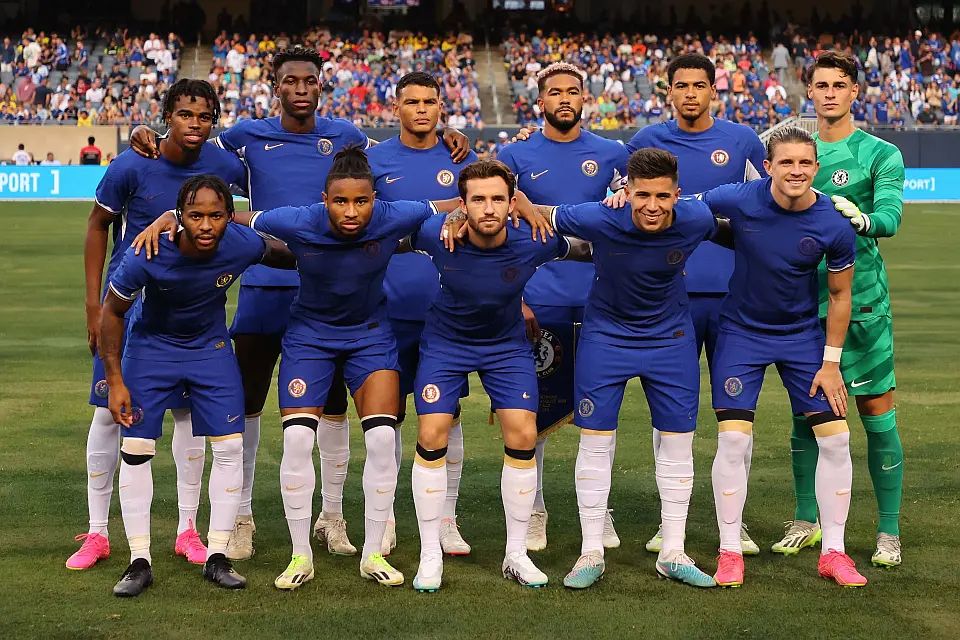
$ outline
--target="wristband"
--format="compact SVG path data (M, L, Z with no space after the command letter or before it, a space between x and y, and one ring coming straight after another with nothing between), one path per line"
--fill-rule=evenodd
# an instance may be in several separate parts
M823 361L828 362L832 362L839 363L841 359L842 347L835 347L827 345L824 348L823 357Z

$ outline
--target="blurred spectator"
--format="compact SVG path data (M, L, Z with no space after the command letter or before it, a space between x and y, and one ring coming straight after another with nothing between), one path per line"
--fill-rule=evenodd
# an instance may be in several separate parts
M87 139L88 144L80 150L80 165L99 165L101 160L102 154L100 148L95 145L95 137L91 136Z
M33 160L32 154L26 151L24 143L19 143L17 151L14 152L11 158L13 163L18 166L24 166L32 164Z
M55 159L53 152L47 152L45 159L38 164L45 166L57 166L62 165L60 161Z

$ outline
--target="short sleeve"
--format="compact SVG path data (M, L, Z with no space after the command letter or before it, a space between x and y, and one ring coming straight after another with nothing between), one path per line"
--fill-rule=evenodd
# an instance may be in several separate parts
M382 219L386 222L388 232L395 232L403 237L414 232L425 222L438 212L432 203L428 200L418 201L406 201L402 200L390 202L377 200L375 206L381 208Z
M497 159L508 167L516 177L518 173L518 166L514 155L509 146L507 146L497 154ZM516 144L525 144L522 142L517 142Z
M628 156L642 148L653 146L649 133L645 133L647 127L641 129L631 137L631 139L624 145Z
M570 250L570 243L568 239L561 234L555 234L555 237L550 240L545 246L543 243L538 243L543 247L541 264L556 259L562 259L566 257Z
M223 159L224 169L224 173L223 177L228 184L238 187L245 192L247 191L247 168L243 161L235 154L225 153Z
M306 226L310 211L310 207L280 207L255 213L251 218L249 226L257 232L269 235L288 243L296 239L298 230ZM322 204L312 205L323 208Z
M120 264L111 276L108 287L117 297L129 302L135 300L139 293L148 281L147 262L145 256L137 256L132 247L126 250Z
M721 216L729 219L735 221L739 218L741 201L744 196L736 184L728 184L714 188L697 195L696 197L707 205L714 216Z
M856 247L856 234L852 226L843 223L837 230L832 241L826 251L826 261L828 270L832 272L841 272L853 266L855 261Z
M417 251L432 256L440 247L440 232L445 220L445 216L434 216L424 222L419 228L411 237L411 245Z
M609 187L611 191L615 191L623 187L627 176L627 165L630 154L624 144L617 142L616 145L617 148L613 151L613 160L615 168Z
M95 196L97 205L109 212L117 215L121 213L127 201L136 188L136 172L130 171L126 162L115 162L109 165L105 173L97 187Z
M266 242L262 236L252 229L238 225L232 225L240 235L242 250L242 254L245 262L249 265L257 264L261 262L266 252Z
M602 234L600 230L605 217L614 211L601 203L584 203L575 205L561 205L554 208L552 216L552 224L560 234L570 235L590 241L597 241Z
M763 165L763 163L766 158L766 150L763 144L757 135L751 130L745 132L745 140L747 160L744 181L747 182L754 180L766 178L768 175Z
M224 150L235 153L244 146L245 131L244 130L246 126L245 121L241 120L229 128L222 131L212 142Z

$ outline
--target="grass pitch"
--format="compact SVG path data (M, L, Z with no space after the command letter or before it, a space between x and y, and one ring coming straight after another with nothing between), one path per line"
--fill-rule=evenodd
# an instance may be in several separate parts
M622 416L611 501L623 546L607 553L608 576L593 589L577 593L564 590L560 580L578 556L580 537L573 478L577 433L569 427L550 441L545 475L550 547L533 558L552 580L545 590L526 590L499 577L504 535L499 489L502 444L495 428L486 425L486 400L477 381L464 413L466 456L459 512L465 538L474 546L473 556L446 560L443 589L435 595L417 594L409 586L417 567L418 541L409 483L415 428L405 427L405 455L397 496L399 546L390 560L408 577L404 588L388 589L359 578L357 558L332 557L315 544L317 579L294 593L277 592L271 583L289 560L289 543L279 492L280 429L274 392L264 415L254 503L257 524L256 557L236 567L250 580L246 591L225 593L202 581L199 569L172 554L177 519L174 470L165 436L154 463L153 548L155 585L135 601L119 601L110 591L129 560L115 491L110 529L114 555L88 572L70 572L62 564L76 546L72 536L86 530L84 443L92 409L86 404L90 372L83 317L82 241L89 204L1 204L0 277L0 638L384 637L583 638L596 637L789 637L956 638L960 633L960 589L957 585L960 508L960 391L958 208L941 205L908 206L900 236L882 243L893 289L897 348L898 414L907 456L903 516L904 566L890 571L870 567L876 509L866 468L864 436L857 417L851 418L856 483L847 537L848 550L871 582L864 590L844 590L817 577L814 551L786 559L766 551L792 513L787 398L772 369L761 397L746 520L764 553L747 561L747 581L743 589L698 591L654 577L654 557L641 547L657 526L659 511L651 458L649 415L638 386L630 388ZM716 432L703 379L700 437L696 441L696 482L687 535L687 552L712 573L717 536L709 477ZM362 440L354 417L353 450L345 504L352 541L362 543ZM198 529L206 531L208 504L204 494Z

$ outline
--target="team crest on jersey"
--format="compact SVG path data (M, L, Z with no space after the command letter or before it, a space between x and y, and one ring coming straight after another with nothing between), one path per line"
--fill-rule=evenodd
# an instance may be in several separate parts
M502 269L501 276L503 281L509 283L514 282L518 277L520 272L518 268L513 266Z
M142 408L138 407L132 407L131 409L132 425L136 425L140 424L143 420L144 416Z
M835 186L839 187L843 187L848 183L849 179L849 172L843 169L839 169L832 173L831 181Z
M534 348L534 352L536 371L538 378L545 378L550 376L561 366L563 359L563 346L559 339L551 332L545 329L541 329L539 338Z
M730 158L729 153L722 149L717 149L711 153L710 159L713 164L719 167L725 166L729 162Z
M454 182L455 178L453 173L450 170L444 169L439 171L436 177L437 182L442 186L447 187L451 186Z
M372 240L367 242L363 245L363 250L365 255L370 258L374 258L380 255L381 249L380 242L376 240Z
M228 286L232 282L233 278L233 274L226 273L219 276L216 281L216 287L221 288Z
M800 240L798 247L801 254L807 256L812 256L818 254L820 251L820 246L816 239L807 235Z
M578 412L580 416L585 418L589 417L593 414L595 410L595 406L593 402L587 398L583 398L579 403L578 408Z
M671 250L667 255L666 261L670 265L677 265L683 260L684 256L683 252L680 250Z
M424 402L431 404L436 403L440 398L441 394L439 388L434 384L428 384L423 387L421 396Z
M102 398L107 398L109 394L109 385L105 379L100 379L94 386L94 393L97 397Z
M598 163L594 160L586 160L581 164L581 169L584 174L589 177L593 177L597 175L599 171L599 167Z
M743 385L740 379L736 377L728 377L724 383L724 389L728 396L733 397L739 396L743 391Z
M326 156L330 155L333 151L334 146L331 140L324 138L320 138L317 143L318 152L322 155Z
M295 378L290 381L288 385L288 392L291 397L298 398L302 397L305 393L307 389L307 383L303 379Z

